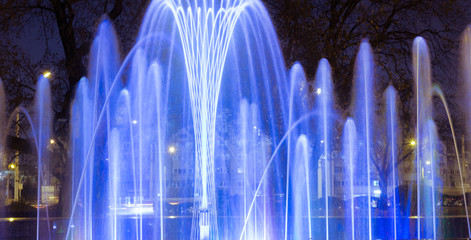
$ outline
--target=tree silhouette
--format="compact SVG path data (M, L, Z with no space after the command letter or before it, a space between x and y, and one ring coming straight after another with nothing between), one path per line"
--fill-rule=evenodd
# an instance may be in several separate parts
M106 15L117 24L124 51L128 51L133 44L140 20L148 4L147 0L138 1L122 0L106 1L64 0L20 0L4 2L0 6L0 58L0 73L6 89L9 113L18 105L31 105L34 98L35 84L42 71L48 70L52 72L51 82L54 116L53 126L54 131L53 136L57 144L51 150L51 160L48 165L51 174L55 176L62 183L59 207L61 211L62 203L71 202L66 199L70 195L67 183L70 177L70 162L67 157L68 147L68 124L70 107L76 85L82 76L87 76L88 55L96 26L102 15ZM10 148L18 150L23 153L30 153L34 148L31 139L20 138L10 135L7 142ZM39 43L40 46L31 46Z
M463 31L469 19L465 17L467 12L466 2L458 0L434 0L430 1L404 0L383 1L379 0L368 1L350 0L314 1L310 0L263 0L274 22L287 66L291 66L295 61L299 61L303 65L309 79L313 79L320 58L327 58L332 68L337 101L341 109L347 110L351 99L351 84L353 77L354 61L361 39L368 38L374 52L377 69L377 87L380 95L390 82L398 91L400 99L404 106L401 110L404 119L411 119L407 113L411 111L408 106L413 96L413 88L411 84L411 52L413 39L417 36L422 36L427 40L430 47L434 72L435 76L444 81L450 81L456 74L450 63L457 59L456 52L458 48L459 33Z

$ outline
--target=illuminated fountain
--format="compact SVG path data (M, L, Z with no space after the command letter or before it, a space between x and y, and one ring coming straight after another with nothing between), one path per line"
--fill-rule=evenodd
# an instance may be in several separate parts
M390 169L391 203L381 211L374 205L378 189L373 183L374 175L372 156L379 132L383 128L389 152L388 159L392 165L396 164L400 127L397 115L397 93L391 85L385 92L384 126L379 123L376 106L381 99L375 98L373 53L367 39L361 42L356 60L351 117L344 120L335 110L332 74L328 60L322 59L319 63L314 86L311 90L301 65L296 62L288 72L285 67L275 32L263 4L257 0L184 1L158 0L151 2L135 45L121 63L115 34L111 21L104 17L99 27L90 52L89 75L79 81L71 111L70 158L73 162L71 181L71 210L62 237L72 239L368 239L441 238L446 235L443 213L437 205L441 189L438 160L439 141L435 124L432 119L432 94L439 96L447 109L441 89L432 85L429 56L425 40L419 37L414 42L413 53L414 81L416 88L416 149L411 158L416 180L409 188L405 205L398 204L406 197L398 194L396 188L403 175L394 167ZM50 133L50 96L47 78L41 77L32 124L40 161ZM470 30L466 29L463 42L463 70L471 87L470 61ZM467 228L463 237L470 235L468 213L466 208ZM40 235L39 218L36 233ZM38 166L38 179L43 174Z
M279 154L275 156L274 169L264 173L268 159L288 127L288 103L284 101L289 94L286 72L273 27L265 24L271 20L259 1L233 1L189 3L175 3L171 1L153 1L144 19L136 45L121 64L116 61L117 52L115 34L109 21L105 20L100 26L91 51L89 77L80 81L73 110L72 143L74 156L73 207L67 235L87 239L94 237L131 238L175 238L216 239L220 236L237 236L250 239L283 234L284 219L277 219L272 209L277 209L284 204L271 196L283 195L283 181L277 178L282 168ZM168 220L169 213L164 212L171 199L191 199L191 210L186 218ZM179 131L185 131L192 137L184 142L175 138ZM93 220L105 215L110 215L97 226ZM294 121L307 110L303 108L293 117ZM174 222L175 229L169 230L166 222ZM220 212L234 218L222 218ZM186 230L178 233L173 232L182 227ZM173 146L172 154L166 150L169 146ZM289 142L296 140L296 136L290 136ZM216 190L217 186L229 189ZM262 173L266 180L260 181Z
M109 20L104 19L98 30L91 52L89 77L80 80L72 110L71 142L74 165L72 214L67 227L67 237L82 239L102 238L121 239L220 239L313 239L438 238L444 234L438 216L442 214L436 206L440 179L437 175L438 140L431 114L432 87L427 46L422 38L415 39L413 52L416 89L417 112L416 185L416 202L409 201L405 213L398 210L398 198L395 187L401 175L392 168L393 203L381 213L373 207L374 195L372 160L374 137L380 127L375 111L373 54L367 40L361 42L356 62L353 115L344 125L342 156L337 156L333 150L342 145L335 124L342 123L334 109L334 96L329 63L325 58L320 61L313 90L315 97L312 111L308 105L308 85L301 65L296 63L288 73L285 69L275 33L266 11L260 1L245 1L197 2L152 1L145 16L137 42L123 62L119 62L115 33ZM393 87L389 87L385 95L387 109L384 113L391 162L397 161L398 123L396 112L396 94ZM334 197L336 186L334 176L338 160L343 167L344 203L339 211ZM357 197L365 199L359 208Z

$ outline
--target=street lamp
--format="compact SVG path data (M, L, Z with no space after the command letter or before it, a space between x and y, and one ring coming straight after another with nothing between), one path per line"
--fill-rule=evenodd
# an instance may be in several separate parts
M415 140L411 140L410 144L411 146L415 146L416 144Z
M55 143L55 140L54 139L50 139L50 143L51 145Z
M16 166L14 163L10 163L12 164L9 164L9 168L13 170L14 168L15 170Z
M51 72L50 71L46 71L43 73L43 77L48 78L51 76Z
M316 90L316 94L319 95L322 93L322 89L321 88L317 88Z
M175 146L171 146L168 148L168 152L171 154L173 154L177 151L176 150Z

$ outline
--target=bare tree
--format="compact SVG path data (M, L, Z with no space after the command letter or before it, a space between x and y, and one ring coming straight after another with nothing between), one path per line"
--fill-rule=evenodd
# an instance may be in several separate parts
M70 195L67 188L70 181L70 162L67 155L69 109L75 88L81 77L87 75L88 54L97 24L100 20L102 15L106 14L118 27L118 33L121 37L124 52L129 50L133 43L140 22L149 0L138 1L122 0L109 1L105 0L94 1L76 0L20 0L0 3L0 73L5 85L10 113L16 105L30 105L34 98L35 84L39 76L43 71L48 70L52 72L51 86L53 95L54 125L54 131L53 135L57 143L51 154L50 171L62 183L59 208L70 201L63 198ZM31 139L19 139L10 135L9 139L10 146L22 152L30 151Z
M413 39L417 36L422 36L427 40L430 46L434 73L439 79L450 80L455 76L450 69L450 60L454 58L456 53L453 49L458 47L459 34L467 24L465 1L453 0L435 0L431 1L403 0L386 1L378 0L363 1L359 0L333 0L329 1L315 0L264 0L268 10L274 22L284 54L286 64L290 66L296 61L300 61L310 80L314 76L319 58L327 58L332 67L335 88L339 105L344 110L348 108L351 97L350 90L353 77L354 61L361 39L368 38L375 55L375 62L377 66L377 75L378 91L382 92L391 82L398 91L400 99L404 106L408 106L413 96L413 88L411 84L411 52ZM403 108L401 113L405 119L409 119L409 108Z

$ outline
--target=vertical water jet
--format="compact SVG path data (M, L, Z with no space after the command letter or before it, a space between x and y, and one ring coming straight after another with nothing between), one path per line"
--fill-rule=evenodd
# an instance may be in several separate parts
M374 84L373 80L374 76L374 65L372 52L370 44L364 39L360 45L355 64L355 75L354 80L355 84L354 93L355 97L354 104L354 119L357 129L358 145L358 160L357 164L358 174L358 180L359 186L366 186L366 192L364 189L359 195L367 196L367 211L361 211L361 215L367 216L367 220L366 224L360 224L361 228L360 232L368 234L364 236L357 236L360 238L372 240L372 208L371 203L372 199L371 184L371 169L372 139L374 128L373 120L375 116L375 111L373 99L374 95Z

